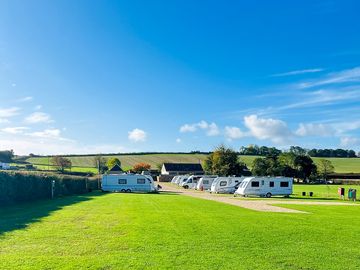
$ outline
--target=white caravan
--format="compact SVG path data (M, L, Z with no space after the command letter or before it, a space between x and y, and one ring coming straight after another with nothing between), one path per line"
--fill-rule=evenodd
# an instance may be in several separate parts
M151 176L147 175L135 174L106 174L102 176L102 180L101 187L102 191L115 192L157 192L158 188L155 184Z
M181 186L186 189L191 189L195 188L198 182L203 176L204 175L192 175L189 177L180 184L180 186Z
M178 176L174 176L171 181L171 183L176 183L176 180L181 176L176 175Z
M242 183L236 191L234 195L249 196L255 196L266 197L270 198L272 196L282 195L287 197L292 194L293 190L293 178L283 177L247 177Z
M180 187L184 181L186 181L189 176L190 175L183 175L181 176L176 180L175 184L179 185Z
M208 175L206 175L199 179L199 180L195 189L200 190L210 190L213 182L218 176Z
M212 183L210 191L212 193L229 193L231 194L235 192L235 191L238 187L245 177L217 177Z

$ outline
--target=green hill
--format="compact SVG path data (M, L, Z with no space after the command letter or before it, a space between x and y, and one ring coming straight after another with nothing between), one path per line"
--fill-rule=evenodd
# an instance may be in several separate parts
M132 168L136 163L143 162L150 164L153 169L156 169L158 164L161 164L165 162L177 163L194 163L203 162L207 155L203 154L131 154L127 155L112 155L106 156L107 158L112 157L116 157L120 159L122 163L122 167L126 169ZM360 158L325 158L331 161L334 166L337 173L360 173ZM94 156L75 156L73 157L68 157L71 159L74 171L89 171L94 172ZM42 169L47 168L51 158L45 157L35 157L27 159L27 161L35 165L39 165L38 167ZM241 160L246 163L249 168L251 168L253 160L258 156L240 156ZM320 158L313 158L316 164Z

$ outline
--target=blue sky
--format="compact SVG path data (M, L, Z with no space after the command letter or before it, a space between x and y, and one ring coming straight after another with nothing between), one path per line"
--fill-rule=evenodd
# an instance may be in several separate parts
M293 144L309 148L349 148L360 151L360 19L358 12L360 5L358 1L243 1L75 1L8 1L0 0L0 149L14 149L17 154L35 153L44 154L149 151L173 151L210 150L221 142L238 149L242 145L255 144L286 148Z

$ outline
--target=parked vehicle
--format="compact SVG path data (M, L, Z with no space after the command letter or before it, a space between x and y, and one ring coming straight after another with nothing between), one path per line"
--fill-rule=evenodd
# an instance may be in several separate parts
M178 175L176 176L174 176L171 181L171 183L175 183L176 181L180 176Z
M269 198L273 196L282 195L287 197L292 194L293 190L293 178L283 177L248 177L244 179L234 194L234 195L249 196L256 196L267 197Z
M151 176L147 175L135 174L106 174L102 176L102 180L101 187L102 191L115 192L158 192L158 186L154 182Z
M226 193L233 194L245 177L217 177L212 183L210 191L212 193Z
M195 188L197 190L210 190L213 182L218 176L212 175L207 175L202 177L201 177L198 182Z
M179 177L175 182L175 184L179 185L180 187L181 185L185 180L186 182L186 179L190 176L188 175L183 175Z
M190 188L191 189L195 188L199 180L199 179L203 177L203 175L192 175L190 176L184 181L179 185L183 187L183 188L188 189Z

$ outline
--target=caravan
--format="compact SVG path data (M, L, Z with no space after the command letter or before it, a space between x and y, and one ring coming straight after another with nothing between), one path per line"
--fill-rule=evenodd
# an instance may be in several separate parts
M286 177L247 177L242 183L236 191L234 195L249 196L255 195L253 196L267 197L269 198L275 195L281 195L287 197L292 194L293 190L293 179Z
M102 180L101 187L102 191L113 192L128 192L126 193L135 192L157 192L158 188L155 184L151 176L138 174L107 174L102 176Z
M186 189L194 189L197 185L199 180L203 177L205 177L202 175L192 175L189 177L179 185Z
M197 190L210 190L211 186L213 182L218 176L212 175L208 175L201 177L198 182L195 188Z
M180 176L177 180L176 178L175 184L179 185L180 187L184 181L186 181L189 176L190 175L184 175Z
M238 187L245 177L217 177L213 182L211 186L210 192L213 193L229 193L231 194L235 192L235 191Z
M176 176L174 176L171 181L171 183L175 184L177 180L180 176L178 175Z

